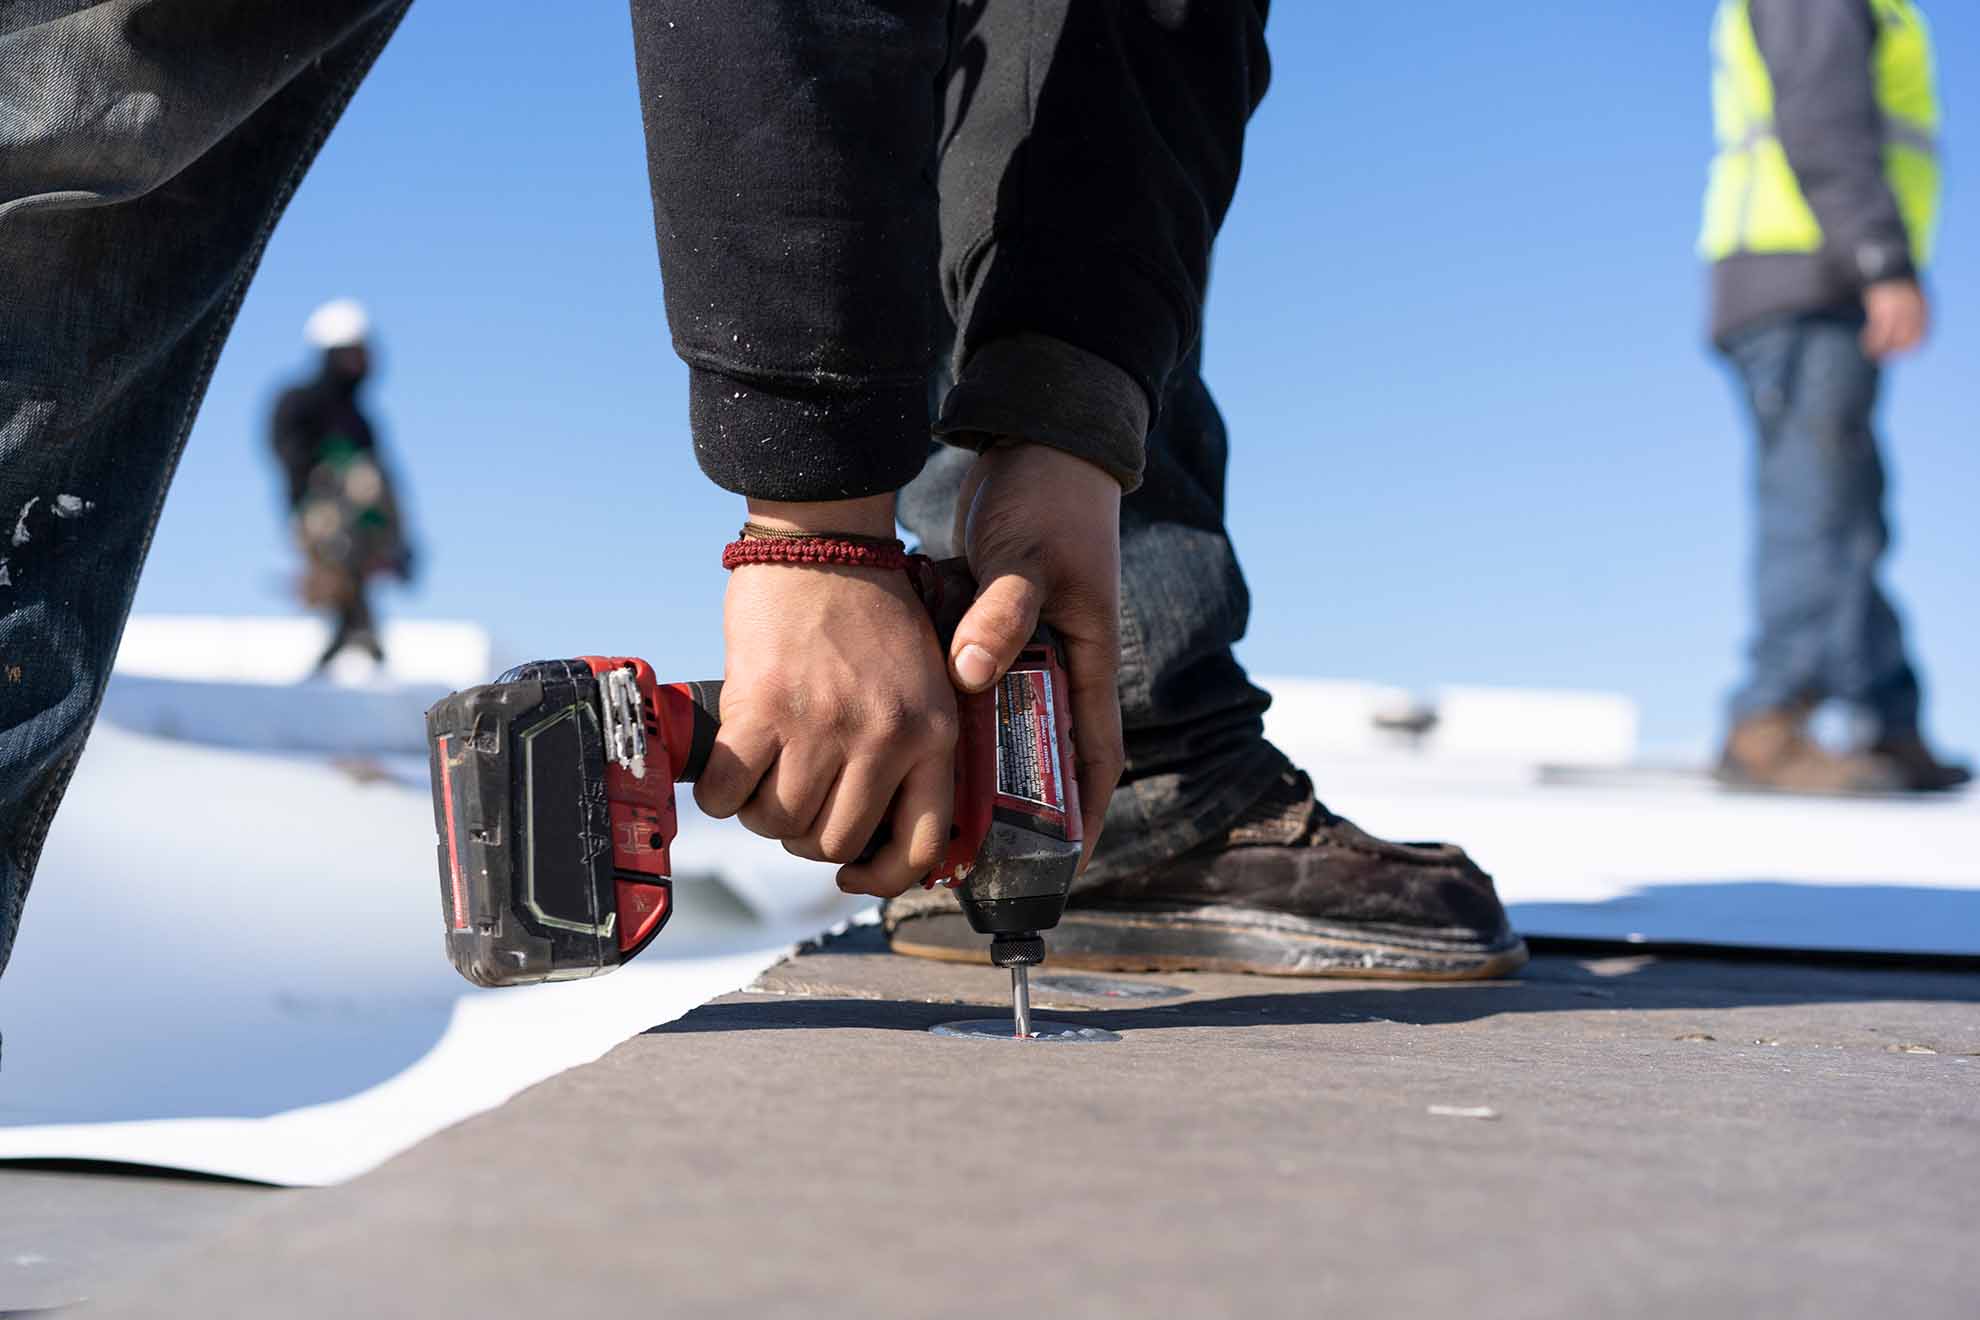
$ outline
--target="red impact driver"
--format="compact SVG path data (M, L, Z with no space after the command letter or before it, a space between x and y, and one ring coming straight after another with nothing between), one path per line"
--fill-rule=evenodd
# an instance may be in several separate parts
M437 703L426 713L447 949L457 971L478 985L501 986L598 975L634 957L664 928L673 906L670 846L678 829L673 784L694 781L704 766L719 724L720 682L660 683L646 661L610 656L527 663ZM972 928L991 937L991 961L1012 969L1018 1035L1030 1035L1027 968L1044 960L1043 932L1058 923L1081 852L1082 829L1064 670L1055 639L1042 628L993 690L958 697L954 822L949 850L930 881L953 884ZM958 560L919 573L916 582L941 634L949 634L974 594Z

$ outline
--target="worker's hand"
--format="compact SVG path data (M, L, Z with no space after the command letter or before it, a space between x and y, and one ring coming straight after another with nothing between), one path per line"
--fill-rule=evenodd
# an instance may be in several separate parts
M1073 709L1076 769L1084 821L1085 860L1090 859L1108 803L1124 765L1124 746L1116 678L1119 661L1119 484L1100 468L1055 448L1011 441L983 451L964 480L958 504L958 537L979 586L976 601L958 626L950 651L950 667L956 686L975 693L1000 680L1041 621L1055 630L1064 649Z
M1866 321L1861 338L1862 349L1869 357L1880 360L1913 350L1923 342L1929 331L1929 309L1925 295L1916 280L1896 279L1870 285L1862 292Z
M953 806L952 754L957 728L955 697L932 624L907 575L897 570L787 565L744 565L732 572L725 603L726 666L719 733L695 791L698 805L712 817L738 816L751 831L780 840L796 856L842 864L837 883L845 892L894 897L931 872L946 852ZM802 530L893 535L893 500L807 505L750 504L752 521ZM854 862L884 821L891 828L884 844L868 862Z

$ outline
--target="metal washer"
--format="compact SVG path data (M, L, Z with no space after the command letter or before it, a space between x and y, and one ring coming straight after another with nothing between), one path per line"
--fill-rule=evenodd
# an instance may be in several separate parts
M1026 1041L1044 1044L1065 1043L1069 1044L1119 1042L1122 1038L1119 1034L1103 1029L1050 1021L1033 1022L1034 1030L1029 1037L1016 1036L1012 1019L1006 1018L949 1021L929 1028L930 1033L940 1036L973 1040Z

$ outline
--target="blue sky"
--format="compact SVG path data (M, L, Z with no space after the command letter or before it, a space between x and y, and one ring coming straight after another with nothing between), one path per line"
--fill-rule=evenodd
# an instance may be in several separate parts
M1271 23L1275 83L1250 132L1244 178L1220 245L1206 335L1207 374L1232 426L1231 524L1254 591L1253 626L1240 654L1257 671L1372 678L1427 689L1444 682L1563 685L1626 691L1640 702L1652 743L1706 745L1742 648L1748 440L1725 377L1702 345L1702 284L1690 249L1710 135L1705 97L1707 0L1566 6L1281 3ZM740 502L703 480L688 451L683 373L666 339L623 5L419 3L335 133L277 233L215 378L161 526L136 608L143 611L286 612L289 563L262 431L276 382L306 366L298 328L317 301L348 292L373 307L385 362L373 399L417 517L427 572L416 591L386 596L393 615L483 620L511 655L628 649L682 676L719 670L720 545L740 522ZM1940 332L1927 353L1895 372L1884 413L1900 542L1890 572L1927 674L1934 725L1948 743L1980 750L1980 613L1971 605L1980 570L1980 465L1966 392L1980 336L1980 212L1963 146L1980 97L1966 73L1980 54L1980 11L1933 6L1949 120L1947 216L1935 278Z

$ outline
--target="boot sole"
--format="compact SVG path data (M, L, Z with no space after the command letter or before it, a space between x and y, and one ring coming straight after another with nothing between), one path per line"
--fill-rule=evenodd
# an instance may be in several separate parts
M1070 910L1047 936L1048 964L1078 970L1124 972L1227 972L1277 976L1438 981L1489 979L1509 975L1525 965L1529 955L1523 940L1510 933L1497 942L1440 938L1431 934L1335 926L1283 913L1228 907L1106 909L1098 907ZM957 963L982 963L986 955L985 937L973 931L959 912L909 918L888 935L895 953Z

